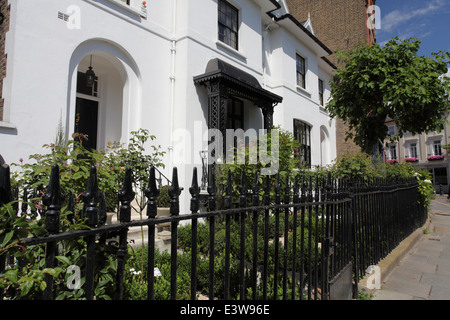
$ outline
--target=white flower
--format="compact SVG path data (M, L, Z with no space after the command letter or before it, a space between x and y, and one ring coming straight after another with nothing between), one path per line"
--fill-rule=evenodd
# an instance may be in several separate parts
M156 266L154 269L154 275L155 277L159 277L163 275L162 274L158 268Z
M423 181L429 183L431 184L432 182L429 180L427 179Z

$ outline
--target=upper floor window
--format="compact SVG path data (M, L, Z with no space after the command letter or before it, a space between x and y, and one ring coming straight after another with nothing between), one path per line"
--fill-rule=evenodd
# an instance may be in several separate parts
M413 158L417 158L418 156L417 148L417 144L415 143L411 143L409 149L409 157Z
M306 81L305 74L306 76L305 62L305 58L304 58L298 54L296 56L296 60L297 80L297 86L302 87L300 88L306 89Z
M233 48L238 50L238 9L231 5L227 2L223 0L219 0L218 7L218 39Z
M397 160L397 145L392 145L390 146L389 147L389 160Z
M323 80L319 79L318 81L319 95L319 102L322 107L324 104L324 84Z
M115 3L119 6L133 13L145 18L147 17L147 10L146 1L138 0L107 0L114 3Z
M388 125L388 135L391 136L395 136L396 134L396 129L395 125Z
M441 141L439 140L436 141L435 140L433 145L434 149L433 151L434 151L433 155L442 155L442 152Z

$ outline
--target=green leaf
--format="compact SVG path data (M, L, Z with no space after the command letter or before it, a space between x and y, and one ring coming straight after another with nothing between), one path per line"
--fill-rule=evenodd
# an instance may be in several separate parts
M21 296L26 296L32 288L34 284L34 281L23 281L20 286L21 292Z
M70 265L71 263L70 259L68 257L62 256L56 256L56 260L57 259L67 265Z
M14 230L12 230L6 234L1 245L2 248L6 246L12 238L14 234Z

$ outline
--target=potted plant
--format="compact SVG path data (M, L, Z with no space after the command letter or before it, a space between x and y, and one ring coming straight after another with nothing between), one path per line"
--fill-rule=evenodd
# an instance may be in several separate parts
M169 192L168 192L170 187L169 185L165 185L160 188L160 193L156 200L157 204L157 218L171 217L170 216L170 199ZM170 226L169 222L166 223L158 224L158 229L165 229Z
M429 156L428 155L427 160L431 161L436 160L442 160L444 157L441 155L432 155L434 156Z

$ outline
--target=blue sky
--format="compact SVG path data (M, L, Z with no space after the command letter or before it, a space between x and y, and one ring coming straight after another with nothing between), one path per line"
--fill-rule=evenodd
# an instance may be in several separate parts
M376 30L377 41L381 46L397 35L401 40L412 37L417 38L422 41L419 55L431 56L431 52L437 52L441 50L450 51L450 0L377 0L376 5L380 8L381 14L381 22L380 29Z

